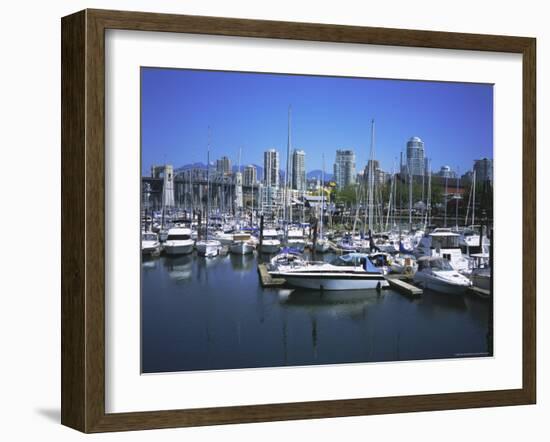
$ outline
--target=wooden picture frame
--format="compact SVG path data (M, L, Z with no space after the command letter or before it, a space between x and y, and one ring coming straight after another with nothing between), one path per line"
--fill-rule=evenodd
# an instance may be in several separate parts
M536 40L531 38L301 23L99 10L86 10L62 18L62 403L61 420L64 425L86 432L97 432L300 419L530 404L536 401L536 135ZM523 73L523 292L523 383L520 389L290 403L109 414L105 412L105 139L105 29L154 31L297 40L516 53L522 55Z

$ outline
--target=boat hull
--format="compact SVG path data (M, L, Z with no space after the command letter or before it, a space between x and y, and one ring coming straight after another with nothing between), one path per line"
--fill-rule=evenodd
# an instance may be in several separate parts
M414 281L420 284L423 288L442 293L454 295L460 295L465 294L469 287L468 285L451 284L446 282L440 281L435 278L428 277L420 274L422 272L417 272L414 278Z
M354 290L377 289L388 286L387 281L379 275L344 276L334 275L314 275L302 274L280 273L279 276L283 277L290 286L313 290L331 290L339 291Z
M170 255L177 255L188 254L192 253L194 244L192 241L182 244L178 243L172 244L167 242L164 246L164 250L165 254Z
M158 245L156 246L142 246L142 255L145 256L157 256L160 252L160 246Z
M221 244L217 241L211 241L207 242L200 242L196 245L198 256L211 257L216 257L219 253L221 248Z
M232 243L229 247L230 253L238 255L244 255L252 253L254 249L254 247L251 243L245 242L238 242L236 243Z

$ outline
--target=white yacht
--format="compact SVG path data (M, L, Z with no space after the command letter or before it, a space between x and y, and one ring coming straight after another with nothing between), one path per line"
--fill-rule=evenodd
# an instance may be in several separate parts
M170 255L187 254L191 253L193 251L194 241L191 237L191 229L187 228L172 228L168 230L168 231L166 240L164 244L164 249L165 253Z
M291 268L282 268L277 271L269 272L275 276L280 277L285 279L288 285L295 287L317 290L338 290L340 291L349 290L377 289L389 286L381 271L372 264L367 255L356 253L351 253L346 255L336 257L332 262L328 263L313 262Z
M413 281L424 288L443 293L452 294L463 294L473 284L468 278L457 271L452 267L449 261L441 257L430 257L426 256L418 259L418 269L413 278Z
M220 231L218 231L213 234L214 239L218 240L221 244L223 246L227 246L231 245L234 239L234 233L230 232Z
M142 232L141 237L141 247L142 255L149 256L149 255L154 256L158 255L160 252L160 243L157 234L152 232Z
M281 245L277 231L273 229L266 229L263 233L263 237L261 243L261 252L271 254L279 252Z
M249 233L241 232L233 234L233 240L229 246L229 251L233 254L242 255L249 254L253 252L255 247L251 236Z
M298 250L299 252L303 252L306 245L306 240L302 229L292 228L287 231L287 246L294 249Z
M471 266L470 260L462 252L459 245L460 235L446 228L436 228L434 231L424 236L420 242L416 250L418 256L439 257L446 259L455 270L468 273Z
M207 240L201 240L196 243L197 252L200 256L209 257L213 257L217 256L222 248L220 241L212 239Z

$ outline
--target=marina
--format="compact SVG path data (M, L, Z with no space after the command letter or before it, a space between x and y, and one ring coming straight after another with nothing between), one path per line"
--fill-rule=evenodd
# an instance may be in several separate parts
M266 270L271 256L256 252L245 255L228 254L210 258L200 257L195 251L191 255L144 257L142 264L142 366L145 373L261 367L417 360L489 355L491 351L490 321L491 303L472 293L456 296L424 290L422 294L407 295L395 286L382 290L318 291L285 287L284 280L271 278ZM339 255L328 253L321 258L328 261ZM393 284L401 279L387 278Z
M268 97L273 91L267 84L279 84L278 92L289 100L273 108L255 105L249 108L265 115L270 124L259 129L228 108L220 119L223 102L203 102L205 108L216 112L198 114L187 108L189 100L170 101L173 110L184 108L201 119L203 125L187 125L195 144L182 155L175 138L164 138L165 133L178 133L182 140L188 135L176 122L165 125L152 106L143 105L146 130L141 186L142 286L142 370L147 373L199 370L415 360L493 355L493 192L491 112L492 88L481 85L364 81L315 77L178 71L166 72L147 67L152 104L160 96L170 100L155 79L200 81L198 100L208 95L206 85L216 77L228 95L235 93L224 81L251 81ZM407 119L396 122L394 112L385 112L381 125L366 117L362 107L378 92L377 86L404 91L431 89L433 105L412 127ZM462 118L460 124L436 98L452 89L457 99L466 99L472 111L484 106L484 121ZM348 101L356 104L351 114L347 105L323 107L327 92L332 101L341 99L334 89L321 88L305 102L287 93L286 84L306 93L312 84L341 84ZM470 147L457 143L453 151L447 149L458 124L465 131L475 128ZM342 146L337 137L348 135L332 124L332 117L351 130L357 149ZM423 139L415 135L405 138L405 127L429 135L433 158L428 156ZM158 163L161 136L170 147L172 162ZM332 116L323 123L312 118L321 109ZM224 146L240 146L233 162ZM241 146L250 133L264 141ZM454 160L455 168L443 163L438 171L431 163ZM296 100L303 102L297 112L290 103ZM335 159L327 172L326 154ZM244 113L241 95L234 98ZM375 111L387 104L380 97ZM411 110L423 101L411 100ZM273 139L281 149L269 147ZM402 93L395 107L401 108ZM319 107L311 105L322 97ZM371 91L360 100L357 95ZM396 144L405 150L393 151Z

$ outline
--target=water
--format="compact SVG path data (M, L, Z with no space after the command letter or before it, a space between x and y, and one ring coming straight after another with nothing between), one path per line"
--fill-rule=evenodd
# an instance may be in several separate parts
M202 258L194 255L152 258L142 262L142 371L146 373L199 370L410 360L488 355L489 302L470 295L456 296L425 291L420 299L411 299L393 290L375 291L320 292L283 289L262 289L257 272L257 259L265 261L268 257L230 255L216 258Z

